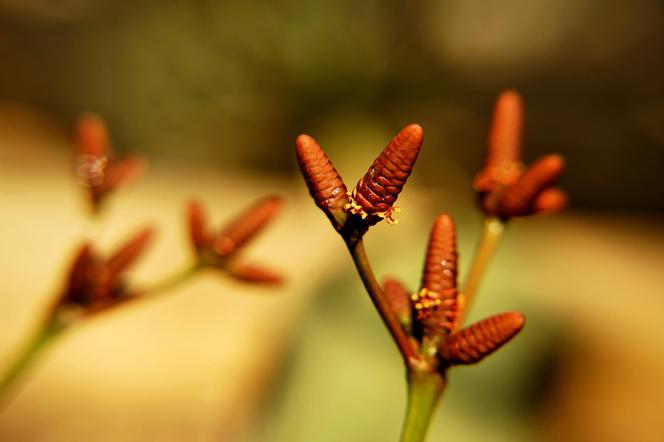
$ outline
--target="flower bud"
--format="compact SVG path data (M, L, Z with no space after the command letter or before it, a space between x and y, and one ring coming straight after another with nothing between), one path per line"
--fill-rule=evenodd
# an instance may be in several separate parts
M296 140L296 154L299 165L310 193L318 207L325 213L337 230L342 228L348 216L345 209L349 201L345 184L325 153L315 140L307 135L300 135Z
M351 212L362 217L367 225L373 225L383 219L390 224L397 222L392 216L399 210L394 204L409 176L416 160L423 141L423 132L421 127L415 123L406 127L393 138L376 159L365 175L359 181L353 190L349 207Z
M522 329L525 319L521 313L515 312L509 312L492 316L462 329L449 336L439 349L439 354L448 365L462 365L473 364L478 362L504 345Z

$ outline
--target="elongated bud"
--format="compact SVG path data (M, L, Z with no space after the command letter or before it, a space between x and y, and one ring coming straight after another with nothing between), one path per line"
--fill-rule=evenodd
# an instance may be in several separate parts
M568 205L569 201L567 194L563 190L556 188L547 188L540 193L535 200L533 208L535 213L540 214L548 214L560 211Z
M425 262L421 289L419 293L412 295L411 300L416 313L416 319L423 329L423 334L432 336L451 333L457 326L461 308L457 284L457 266L456 233L453 221L447 214L441 214L436 219L432 227Z
M106 125L100 117L94 114L88 113L80 116L77 122L76 129L76 142L80 155L87 155L96 157L107 156L109 153L109 138Z
M247 243L272 220L278 211L281 205L281 198L274 196L270 196L260 200L235 219L223 229L215 240L214 247L217 253L223 257L230 256Z
M412 321L411 314L411 309L409 297L409 292L400 280L392 277L384 279L383 286L383 291L399 321L404 327L409 327Z
M421 127L415 123L406 127L393 138L376 159L365 175L359 180L352 193L352 200L349 206L351 212L366 219L366 225L372 225L384 219L390 224L395 222L393 215L399 210L394 204L409 176L416 160L423 141L423 132Z
M492 316L462 329L451 335L439 348L440 356L450 365L463 365L476 363L495 351L506 343L522 329L525 319L521 313L515 312L509 312Z
M67 288L60 302L77 304L87 308L93 304L107 304L111 302L113 285L113 277L102 260L94 253L90 244L86 244L81 247L76 257L70 274Z
M477 191L486 192L492 190L497 186L513 184L521 172L521 150L523 126L523 106L521 98L517 92L510 90L506 90L498 97L494 108L493 117L487 141L485 164L482 170L475 179L474 186Z
M154 235L154 228L148 227L141 231L119 248L106 262L106 267L113 277L114 276L120 273L133 263L143 252Z
M563 160L561 156L557 155L547 155L534 163L527 169L515 184L505 189L499 201L498 208L499 216L505 219L514 216L521 216L531 214L535 212L534 206L537 197L544 189L550 186L554 183L561 173L563 168Z
M276 285L280 284L284 281L281 275L273 271L257 265L249 264L241 264L235 265L230 269L230 274L237 279L246 282L258 283Z
M346 187L342 179L323 150L314 139L307 135L300 135L296 140L296 154L299 165L310 193L318 207L326 214L338 231L342 228L347 218L345 207L349 202Z
M67 291L69 296L74 296L78 293L84 292L88 283L88 274L89 270L94 264L95 258L92 252L91 246L89 243L83 245L78 251L69 274Z
M142 174L146 167L147 163L144 158L134 155L128 155L111 163L107 169L105 175L104 185L109 191L117 187L117 186L127 184L133 181Z
M191 200L188 205L188 223L191 242L197 252L205 248L210 246L211 240L206 230L207 220L204 208L200 202L195 200Z

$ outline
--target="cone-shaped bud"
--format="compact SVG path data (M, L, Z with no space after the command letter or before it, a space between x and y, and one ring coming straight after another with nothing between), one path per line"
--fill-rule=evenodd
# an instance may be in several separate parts
M109 138L106 125L100 117L94 114L88 113L80 116L76 125L76 142L80 155L87 155L97 157L105 156L109 154Z
M476 363L495 351L506 343L522 329L525 319L521 313L515 312L509 312L492 316L462 329L449 336L445 342L439 348L439 354L448 365L463 365Z
M544 190L539 194L535 200L533 208L535 213L540 214L547 214L557 212L568 206L569 200L567 193L560 189L551 187Z
M214 242L214 248L220 257L227 257L233 254L247 243L272 220L280 208L281 204L281 198L275 196L271 196L262 199L257 202L235 219L222 230Z
M509 90L504 92L498 97L494 109L492 122L489 132L486 149L485 166L475 179L475 190L484 192L492 190L496 185L508 185L513 183L520 174L521 150L523 126L523 107L521 98L517 92Z
M154 228L148 227L138 233L119 248L116 251L106 262L106 267L113 277L114 276L125 270L129 266L138 258L147 246L154 235Z
M447 334L456 329L460 310L459 294L457 288L457 260L456 233L453 221L447 214L441 214L435 220L431 230L423 274L421 291L411 296L411 301L416 314L416 320L421 327L424 335L434 336Z
M88 189L92 203L92 207L95 211L99 210L104 198L119 186L130 182L140 175L145 168L147 162L136 156L130 155L118 160L113 160L110 145L110 140L107 128L102 118L93 114L84 114L77 120L75 141L77 146L76 169L76 175L80 184Z
M239 264L233 266L230 270L230 274L237 279L246 282L277 285L282 283L283 279L281 275L271 270L258 265L248 264Z
M348 207L351 212L362 217L367 225L372 225L384 219L390 224L395 222L393 216L399 209L394 205L411 172L421 147L423 139L423 130L418 124L410 124L395 136L376 159L365 175L359 180L352 193L352 200Z
M561 174L563 167L563 159L558 155L547 155L534 163L525 171L515 184L505 189L498 203L498 216L505 219L510 217L528 215L536 212L535 203L537 198L543 190L547 188L553 184Z
M79 251L69 276L68 286L60 301L61 305L68 304L75 304L83 307L88 311L98 310L114 304L116 297L120 292L120 283L109 270L102 259L93 252L90 245L86 244Z
M410 327L412 321L411 314L410 295L408 290L399 279L388 277L383 281L383 291L398 319L402 326L406 328Z
M204 208L200 202L195 200L191 200L188 205L187 210L187 214L190 240L197 253L199 253L204 249L210 247L212 241L206 230L207 222L207 217Z
M308 135L300 135L296 140L296 154L298 163L310 193L318 207L325 213L337 230L342 228L348 216L345 208L349 201L345 184L325 153L316 141Z

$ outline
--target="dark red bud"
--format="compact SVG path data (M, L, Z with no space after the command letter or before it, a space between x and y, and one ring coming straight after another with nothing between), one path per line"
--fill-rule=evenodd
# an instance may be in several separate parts
M448 337L439 349L440 356L450 365L463 365L476 363L495 351L512 339L523 327L525 319L521 313L515 312L509 312L492 316L462 329Z
M341 229L347 218L345 208L349 201L347 194L347 189L342 179L323 150L314 139L307 135L300 135L296 140L296 150L297 160L310 193L318 207L327 215L337 230Z
M359 181L353 190L352 195L351 212L366 219L367 225L372 225L384 218L389 223L394 222L393 215L397 209L394 204L399 194L402 190L411 172L421 147L423 139L423 132L421 127L415 123L406 127L393 138L376 159L365 175Z

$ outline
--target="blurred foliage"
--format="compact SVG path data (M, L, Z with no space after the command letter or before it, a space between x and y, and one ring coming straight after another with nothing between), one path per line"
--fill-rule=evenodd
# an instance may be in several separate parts
M374 151L382 147L391 134L412 120L425 126L427 160L419 167L425 185L460 187L458 180L446 179L448 172L471 174L476 171L493 99L504 87L515 87L524 93L528 109L527 157L532 159L552 150L564 154L570 163L564 179L576 204L587 207L662 211L664 207L664 192L657 175L664 165L664 74L664 6L657 0L605 3L599 0L510 0L502 2L465 1L329 0L234 1L80 0L3 0L0 4L0 54L5 66L0 73L0 96L45 109L67 126L81 110L96 110L110 120L120 149L137 149L163 160L215 163L222 167L256 167L289 172L294 168L290 146L297 132L314 133L334 154L347 148L344 144L331 145L330 120L351 137L359 122L370 121L381 130L363 149Z

